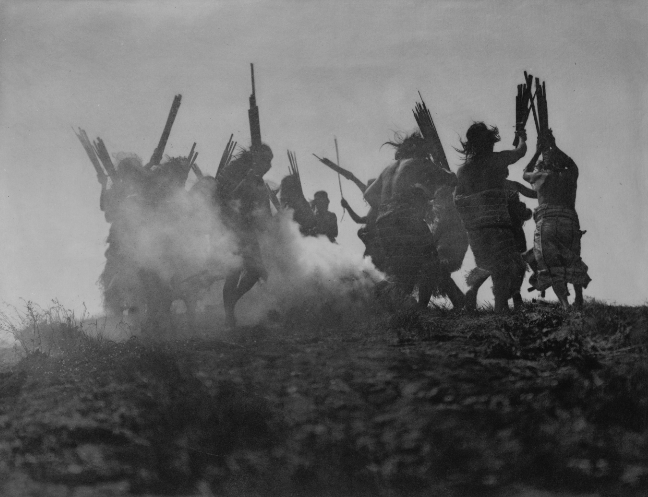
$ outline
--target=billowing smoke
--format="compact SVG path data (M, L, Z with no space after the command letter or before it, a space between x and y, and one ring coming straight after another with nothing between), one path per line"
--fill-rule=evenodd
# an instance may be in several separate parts
M124 174L121 186L116 185L114 205L105 205L106 217L111 223L105 270L101 278L107 310L120 315L124 310L145 311L150 315L160 310L151 307L159 304L166 308L174 301L183 300L189 313L196 308L205 291L242 263L236 235L221 218L215 196L215 179L204 177L188 191L184 186L189 170L185 159L172 159L147 172L137 157L120 155L119 167ZM293 219L291 210L283 210L273 217L260 237L262 256L269 275L242 301L237 309L241 324L254 324L273 317L294 315L327 316L342 319L370 302L373 287L383 276L361 253L350 253L324 237L303 237ZM221 306L221 296L210 291L211 304Z
M103 202L107 220L111 223L105 269L101 279L107 311L117 314L126 309L143 310L151 293L163 305L177 299L195 298L191 294L210 283L224 278L228 271L240 264L235 238L221 221L217 206L213 201L214 179L209 177L199 181L189 193L184 186L188 171L182 160L170 160L149 172L142 167L139 158L131 157L118 162L122 173L122 183L113 186L113 202Z
M268 272L267 281L261 283L247 303L242 302L242 321L252 323L265 319L269 313L278 312L282 315L291 314L301 320L320 319L347 320L365 309L372 299L374 285L384 277L360 251L356 253L345 250L343 246L330 242L325 236L305 237L300 233L298 224L293 221L293 210L284 210L277 214L261 238L262 256Z
M135 261L141 267L155 272L166 282L180 282L205 271L219 279L224 278L228 271L238 266L240 262L235 239L221 221L218 212L218 207L212 203L208 197L194 191L188 192L183 189L173 193L152 212L146 208L138 210L132 213L131 221L137 230L133 248Z

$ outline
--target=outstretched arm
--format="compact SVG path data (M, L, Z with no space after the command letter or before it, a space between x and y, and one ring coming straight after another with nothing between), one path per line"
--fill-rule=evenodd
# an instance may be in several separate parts
M342 207L347 210L352 220L358 224L366 224L367 220L367 216L362 217L357 214L350 206L347 201L343 198L341 202Z
M505 180L505 183L509 189L513 190L522 195L528 198L537 199L537 192L515 181L509 180Z
M528 164L527 165L524 170L524 173L531 172L532 172L539 157L542 151L538 148Z

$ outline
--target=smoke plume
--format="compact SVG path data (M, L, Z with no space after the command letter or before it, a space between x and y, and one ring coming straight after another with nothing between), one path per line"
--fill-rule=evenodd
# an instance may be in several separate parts
M384 277L363 254L350 252L340 245L330 242L325 236L305 237L300 233L298 224L294 222L292 209L278 212L261 238L261 247L264 262L268 271L267 281L261 283L247 303L241 302L245 315L240 316L243 322L253 323L264 319L272 311L295 316L301 320L320 319L347 320L366 307L373 297L373 286Z
M204 297L205 290L237 268L242 262L236 234L222 219L214 196L215 182L214 178L202 178L188 192L184 185L186 175L173 186L176 178L156 169L146 180L147 184L157 181L166 181L172 189L155 189L157 197L152 199L136 192L125 196L112 216L109 240L118 250L108 248L104 287L106 302L115 299L111 292L118 294L118 304L112 306L112 311L143 307L152 284L173 301L183 300L188 308ZM256 324L272 316L326 316L340 320L353 314L371 300L372 288L383 276L361 253L350 253L324 237L304 237L293 219L293 210L282 210L269 220L266 227L259 235L263 260L268 274L267 279L258 283L253 291L243 297L236 311L241 323ZM210 291L208 305L222 307L222 294Z

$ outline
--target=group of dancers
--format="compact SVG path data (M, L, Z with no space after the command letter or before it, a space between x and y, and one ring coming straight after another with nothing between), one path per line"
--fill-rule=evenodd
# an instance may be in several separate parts
M495 312L506 312L512 299L515 309L523 305L520 293L527 268L532 268L531 286L542 293L551 286L564 309L570 308L567 283L574 285L574 307L583 305L583 290L589 283L588 269L580 257L582 233L575 207L578 172L576 164L558 147L548 125L545 88L536 80L536 95L532 95L532 81L528 76L525 84L517 88L515 145L511 150L493 151L500 138L497 128L479 121L471 124L457 149L464 158L456 173L450 169L429 111L421 101L414 112L420 130L387 142L395 149L394 160L373 180L363 183L328 159L319 159L357 184L369 206L369 213L360 217L343 198L342 206L362 227L357 234L366 246L365 254L386 276L378 285L377 298L410 299L418 289L418 306L427 307L432 295L446 295L456 309L476 310L478 289L488 278L492 278ZM335 243L338 232L336 215L328 210L329 198L325 191L316 192L311 203L305 199L295 157L289 151L290 171L277 190L262 179L271 168L274 155L270 147L262 142L258 109L253 85L249 114L252 145L235 153L230 139L214 177L201 173L193 148L188 157L161 158L179 102L177 97L158 148L147 165L132 156L122 157L115 168L102 140L91 143L82 129L78 135L102 182L101 206L111 224L104 272L101 279L107 311L145 309L147 327L158 327L168 321L172 302L181 297L192 316L198 299L195 287L208 287L218 279L224 279L223 300L227 325L236 326L235 304L267 273L260 248L260 238L274 212L289 209L303 236L322 236ZM198 215L197 204L215 211L218 222L201 225L205 236L218 239L226 230L234 257L222 275L199 267L193 276L179 270L182 248L174 247L169 232L188 229L187 218ZM527 153L525 123L532 109L538 133L536 151L522 174L530 187L508 180L509 168ZM141 222L162 226L163 236L156 241L156 255L163 266L141 262ZM469 245L477 266L467 275L468 291L464 294L450 275L460 269ZM528 251L522 224L533 216L536 226L532 248ZM534 213L519 199L521 195L539 200ZM199 179L188 193L185 184L192 169ZM187 209L177 209L178 192L189 199ZM181 237L188 243L195 239L188 235Z

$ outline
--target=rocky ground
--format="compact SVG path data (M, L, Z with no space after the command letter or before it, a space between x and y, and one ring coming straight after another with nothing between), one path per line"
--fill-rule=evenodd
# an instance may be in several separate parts
M120 343L90 337L72 320L55 325L56 346L44 352L32 343L18 363L5 353L0 375L0 495L68 496L105 495L293 495L464 496L645 495L648 491L648 307L619 307L592 302L580 313L564 314L548 303L530 304L524 312L499 317L489 312L467 315L434 308L422 313L374 314L359 326L329 325L326 315L311 320L287 319L272 325L242 328L217 338L212 329L168 341L133 339Z

